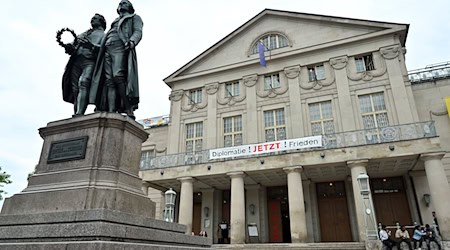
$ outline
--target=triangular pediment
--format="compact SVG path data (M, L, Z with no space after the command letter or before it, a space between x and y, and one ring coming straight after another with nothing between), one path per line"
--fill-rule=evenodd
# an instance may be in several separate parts
M289 47L282 48L270 51L271 56L282 55L290 55L294 53L301 53L306 50L310 51L316 49L329 47L393 33L399 34L401 42L405 43L408 28L408 24L401 24L355 19L283 11L266 9L202 53L165 79L164 80L170 87L172 82L200 75L229 69L246 65L258 63L258 55L252 52L252 47L260 38L266 34L273 33L281 34L288 38Z

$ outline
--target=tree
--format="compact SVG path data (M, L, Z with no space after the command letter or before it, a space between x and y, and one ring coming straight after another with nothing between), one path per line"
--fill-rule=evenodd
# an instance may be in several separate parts
M2 184L10 184L12 181L9 179L10 177L11 176L4 171L3 172L0 165L0 200L4 199L3 198L2 193L3 195L4 191L2 189L4 185Z

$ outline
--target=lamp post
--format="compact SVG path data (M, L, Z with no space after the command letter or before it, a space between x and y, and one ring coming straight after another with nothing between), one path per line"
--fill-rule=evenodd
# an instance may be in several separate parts
M373 205L370 188L369 181L369 176L365 173L361 173L357 178L358 182L363 203L364 214L366 234L367 239L369 239L369 237L374 237L372 238L378 239L378 232L377 228L376 217L373 209Z
M165 192L165 203L164 220L167 222L173 222L174 220L174 212L175 206L176 192L172 190L172 188L169 189L169 190Z

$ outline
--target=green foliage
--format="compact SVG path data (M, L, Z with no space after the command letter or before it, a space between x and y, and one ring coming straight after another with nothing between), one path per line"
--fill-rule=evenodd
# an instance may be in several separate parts
M0 200L4 199L3 198L2 194L5 192L1 189L4 185L2 184L10 184L12 181L9 179L10 177L11 176L4 171L3 172L0 165Z

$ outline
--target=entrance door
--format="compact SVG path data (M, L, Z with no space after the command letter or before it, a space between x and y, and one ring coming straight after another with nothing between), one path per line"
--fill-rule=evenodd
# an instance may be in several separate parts
M268 208L269 230L269 241L272 243L290 243L291 239L289 209L287 194L287 189L286 185L281 187L272 187L267 189L267 193L268 201L267 200Z
M402 225L412 225L413 223L411 217L410 210L404 185L403 178L401 177L392 177L388 178L370 179L373 200L375 213L378 222L387 225L395 225L397 221Z
M192 229L192 233L193 231L195 235L198 235L200 233L201 229L201 217L202 197L202 193L198 192L199 193L194 193L193 202L193 212Z
M352 241L350 222L348 212L347 202L344 182L329 182L325 183L317 183L316 186L318 201L321 238L321 242L348 242Z

